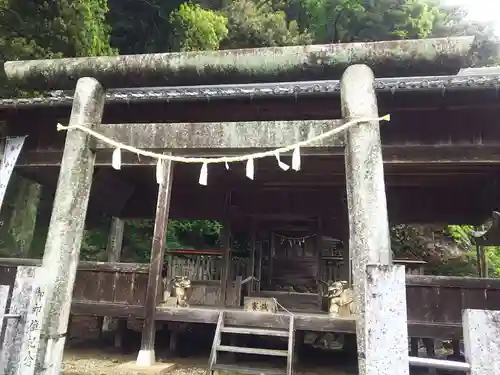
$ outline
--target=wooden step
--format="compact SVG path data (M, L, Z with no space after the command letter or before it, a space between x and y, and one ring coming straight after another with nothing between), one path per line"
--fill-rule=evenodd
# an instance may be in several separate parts
M269 368L256 368L246 367L234 365L218 364L212 365L212 371L221 371L233 373L237 373L255 375L285 375L285 371L277 369Z
M218 345L216 349L218 351L231 352L236 353L249 354L264 355L273 356L288 357L288 351L286 350L266 349L256 348L240 347L234 346Z
M225 333L242 334L254 335L265 336L269 336L288 337L290 332L284 330L272 329L245 328L243 327L222 327L220 331Z

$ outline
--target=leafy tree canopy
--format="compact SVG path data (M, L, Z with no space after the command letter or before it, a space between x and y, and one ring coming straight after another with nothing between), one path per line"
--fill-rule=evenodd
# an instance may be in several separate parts
M444 7L439 0L203 0L193 2L177 0L0 0L0 63L6 60L48 58L67 56L78 56L208 50L321 43L338 43L466 35L491 36L491 25L467 21L463 9L456 7ZM450 226L436 230L417 226L399 225L393 227L392 236L394 250L397 256L408 256L440 260L440 272L475 273L475 256L470 235L470 227ZM218 222L204 221L181 222L172 220L168 228L167 243L168 247L217 247L221 226ZM138 220L127 223L124 257L136 261L148 261L153 223L149 220ZM102 226L86 233L82 254L83 259L104 259L108 226L104 222ZM500 251L495 247L488 249L492 275L500 275ZM0 75L0 95L11 95L16 92ZM234 245L244 249L246 245L243 237ZM458 252L465 255L457 257L451 255ZM7 218L6 222L16 222Z

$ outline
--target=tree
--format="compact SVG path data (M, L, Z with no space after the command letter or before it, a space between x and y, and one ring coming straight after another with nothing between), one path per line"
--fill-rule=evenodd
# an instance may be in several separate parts
M110 10L107 15L107 21L112 28L111 35L111 45L119 50L121 54L153 53L160 52L166 52L170 50L170 36L173 30L170 21L170 16L172 12L185 2L181 0L108 0Z
M442 10L435 22L432 35L436 37L463 36L476 36L488 38L492 38L494 35L494 25L491 23L478 22L467 19L467 11L459 6L443 6L438 0L434 0L434 3Z
M107 11L107 0L80 0L76 1L66 0L51 1L15 0L0 0L0 63L9 60L85 56L108 55L116 53L109 45L109 34L110 28L104 19ZM2 78L3 94L11 94L13 89L9 89L4 79Z
M276 9L280 4L273 6L272 1L244 0L236 0L223 10L228 20L228 24L229 34L227 39L222 42L223 48L245 48L309 44L312 40L310 35L306 32L301 32L295 20L287 20L286 14L284 10Z
M106 23L107 0L37 0L0 0L0 64L8 60L29 59L81 56L107 55L117 53L110 47L109 40L110 26ZM10 188L4 206L14 205L12 212L4 208L0 221L5 224L1 230L0 248L3 246L13 253L25 256L32 240L37 208L40 198L40 186L13 173L11 179ZM36 93L21 92L6 80L3 69L0 69L0 96L27 95L35 95Z
M221 42L228 34L227 23L227 18L217 12L201 8L198 4L186 3L180 5L179 9L173 12L170 17L170 22L173 28L171 47L177 51L189 51L218 50Z
M405 39L416 39L430 37L439 22L443 31L445 27L446 12L439 7L439 3L433 0L402 0L398 1L388 0L369 1L363 0L299 0L298 6L302 8L301 15L302 27L307 28L313 33L316 41L323 43L327 43Z
M122 54L179 51L214 50L221 48L242 48L295 45L314 43L337 43L465 35L490 36L492 28L488 25L465 20L465 13L460 7L444 7L439 0L200 0L193 3L179 0L0 0L0 60L48 58L67 56L110 55L118 51ZM471 239L466 226L449 226L444 228L404 225L397 225L392 230L393 247L398 256L407 256L443 261L436 272L460 272L464 274L475 274L475 253L470 248ZM167 247L216 247L221 226L218 222L204 221L180 222L171 220L167 235ZM127 223L126 258L137 261L148 261L153 227L151 220L137 220ZM107 226L104 222L101 227L87 232L82 249L82 258L105 260ZM490 261L490 272L500 276L500 247L492 247L487 250ZM0 94L11 95L13 91L0 76ZM24 215L19 215L15 221L9 216L9 222L19 222ZM15 232L11 239L24 238ZM10 203L17 202L19 197L14 196Z

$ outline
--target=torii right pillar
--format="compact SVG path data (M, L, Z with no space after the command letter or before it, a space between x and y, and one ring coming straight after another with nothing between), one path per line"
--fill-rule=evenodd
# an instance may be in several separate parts
M391 249L379 123L377 120L358 124L350 128L346 135L345 161L347 198L349 213L349 250L353 252L352 272L357 313L356 329L359 369L359 375L392 374L408 375L408 358L406 298L404 266L393 266ZM342 114L346 121L358 118L379 118L372 70L367 65L352 65L346 69L341 81Z

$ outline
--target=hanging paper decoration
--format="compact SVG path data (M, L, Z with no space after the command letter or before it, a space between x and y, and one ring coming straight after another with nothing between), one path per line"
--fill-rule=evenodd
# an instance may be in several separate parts
M293 152L292 157L292 169L296 171L299 171L301 167L301 161L300 152L300 148L298 147L296 147Z
M116 170L120 170L121 168L121 150L120 148L116 148L113 152L112 157L112 167Z
M254 160L252 159L248 159L246 166L246 177L252 180L254 179Z
M282 170L286 171L291 167L285 163L281 161L279 152L275 152L277 153L275 154L278 164L278 165Z
M200 185L207 186L208 180L208 167L207 163L203 163L200 171L199 182Z
M161 184L164 180L164 174L163 161L162 159L158 159L156 169L156 176L157 184Z
M2 206L3 200L6 192L8 183L12 174L13 170L25 141L26 135L21 137L7 137L5 144L4 154L0 166L0 209Z

